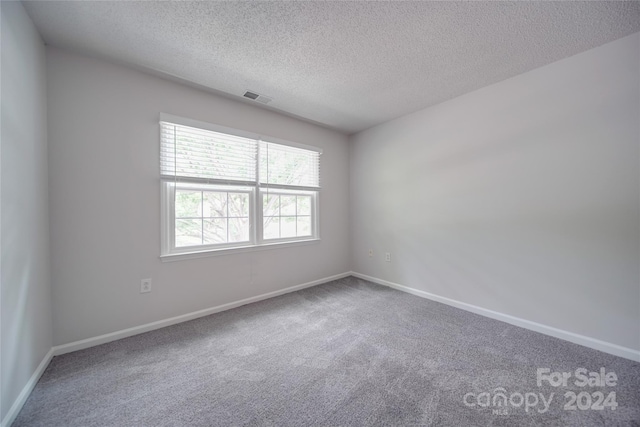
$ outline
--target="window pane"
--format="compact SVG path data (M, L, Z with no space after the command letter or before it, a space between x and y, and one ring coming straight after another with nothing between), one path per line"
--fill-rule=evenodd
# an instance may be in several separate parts
M245 193L229 193L229 217L244 217L248 218L249 214L249 195Z
M311 218L308 216L301 216L297 217L297 236L311 236Z
M188 191L176 189L175 196L175 206L176 218L191 217L202 217L202 192L198 191Z
M311 197L309 196L297 196L297 215L310 215L311 213Z
M209 191L203 193L203 197L204 201L203 206L203 217L227 217L227 192L207 192Z
M228 223L228 230L229 242L245 242L249 241L249 222L248 218L229 218Z
M227 243L227 220L223 218L224 219L210 219L204 220L204 229L203 244L212 244Z
M202 243L202 221L197 219L176 219L175 224L175 246L178 247L201 245Z
M296 237L296 217L280 217L281 235L282 238L292 237Z
M265 194L263 200L263 214L266 218L266 216L279 216L279 195L271 195Z
M291 215L296 216L296 196L286 196L282 195L280 198L280 215Z
M264 217L263 230L264 235L264 239L275 239L280 237L280 226L279 217Z

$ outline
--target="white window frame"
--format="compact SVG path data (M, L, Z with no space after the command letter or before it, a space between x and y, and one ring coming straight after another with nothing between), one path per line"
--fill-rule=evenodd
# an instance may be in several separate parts
M256 177L256 183L204 183L196 179L181 178L174 181L161 177L161 252L160 257L163 262L190 258L194 258L284 247L291 246L313 244L320 241L319 208L320 188L310 188L302 187L298 189L287 186L279 186L260 184L260 178ZM248 193L250 202L249 217L250 229L248 242L240 242L182 247L175 247L175 188L199 191L223 191ZM267 194L311 196L310 216L311 220L311 236L306 236L271 239L263 239L263 197ZM162 121L263 141L310 150L322 153L318 148L255 134L230 128L162 113L159 120ZM259 160L256 158L256 169L259 170Z

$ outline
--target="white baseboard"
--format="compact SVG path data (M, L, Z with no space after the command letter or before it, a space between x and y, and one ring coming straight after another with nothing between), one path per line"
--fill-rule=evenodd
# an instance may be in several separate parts
M19 413L31 393L50 362L54 355L54 351L52 347L46 354L24 387L3 419L0 423L0 427L9 427L13 422Z
M640 351L574 333L498 312L448 298L374 277L355 272L350 272L354 276L375 283L389 287L424 298L428 299L494 319L537 332L565 340L577 344L635 361L640 363Z
M344 273L316 280L260 295L225 304L150 323L106 334L53 347L53 353L55 356L95 346L120 339L147 332L180 323L238 307L244 305L263 300L335 280L350 276L351 272Z
M43 359L1 422L0 427L9 427L15 419L35 386L54 356L63 354L83 349L183 322L245 305L346 277L353 276L375 283L386 286L424 298L445 304L517 326L548 335L611 354L635 361L640 362L640 351L635 350L589 337L577 334L523 319L483 308L370 276L355 272L347 272L260 295L178 316L70 343L52 347Z

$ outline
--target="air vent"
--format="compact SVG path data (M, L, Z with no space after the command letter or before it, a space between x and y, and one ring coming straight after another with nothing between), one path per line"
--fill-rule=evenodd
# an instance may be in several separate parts
M243 96L247 98L251 99L264 104L267 104L272 101L272 98L262 95L259 94L252 91L246 91Z
M259 96L258 94L248 91L246 91L243 96L249 98L253 100L256 100Z

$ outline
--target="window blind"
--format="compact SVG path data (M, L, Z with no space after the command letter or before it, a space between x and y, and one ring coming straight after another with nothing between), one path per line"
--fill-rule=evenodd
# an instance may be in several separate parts
M219 183L256 183L257 140L202 129L161 121L161 143L160 152L161 174L162 178L174 180L187 179L191 181L201 181Z
M259 150L260 155L259 180L261 185L273 186L275 187L286 188L290 187L316 189L320 187L319 178L319 163L320 153L316 151L278 144L264 141L260 141Z
M214 125L168 115L161 114L160 125L161 138L160 151L160 166L162 179L176 181L201 182L219 184L232 184L257 185L268 188L315 190L320 189L319 174L319 163L321 151L314 147L292 143L284 144L268 141L262 141L259 136Z

